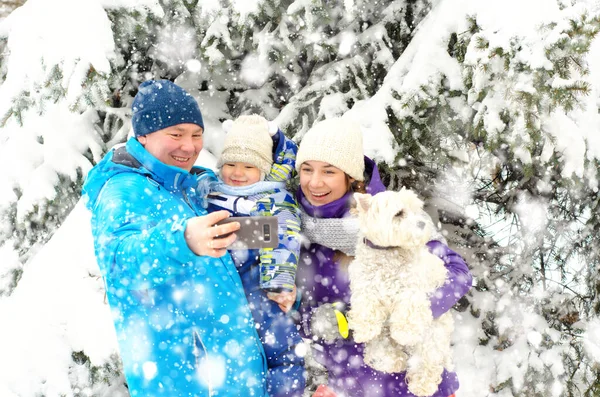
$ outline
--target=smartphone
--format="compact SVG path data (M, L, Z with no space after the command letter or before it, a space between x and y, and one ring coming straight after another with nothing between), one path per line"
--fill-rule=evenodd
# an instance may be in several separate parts
M276 217L272 216L251 216L247 217L230 217L216 223L220 225L232 222L239 222L241 226L239 230L235 232L237 239L230 245L226 248L231 250L250 249L275 248L279 245L278 234L278 221Z

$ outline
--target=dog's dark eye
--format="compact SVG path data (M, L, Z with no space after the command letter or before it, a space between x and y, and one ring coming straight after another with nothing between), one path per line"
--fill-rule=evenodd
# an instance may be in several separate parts
M395 214L395 217L403 217L404 215L404 210L401 210Z

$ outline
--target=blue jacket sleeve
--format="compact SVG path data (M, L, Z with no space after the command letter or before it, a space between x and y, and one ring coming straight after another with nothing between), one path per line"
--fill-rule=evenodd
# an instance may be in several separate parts
M184 235L187 220L174 217L158 221L149 214L157 209L149 207L157 205L147 196L156 192L150 192L143 176L124 176L118 175L110 179L102 189L100 196L92 210L92 229L95 236L96 252L101 271L119 287L129 289L144 289L163 283L181 272L186 263L190 263L198 257L188 248Z
M427 243L430 252L442 259L447 270L448 274L445 284L436 290L430 299L433 317L436 318L448 311L454 304L468 292L472 285L472 276L464 259L446 245L436 240Z

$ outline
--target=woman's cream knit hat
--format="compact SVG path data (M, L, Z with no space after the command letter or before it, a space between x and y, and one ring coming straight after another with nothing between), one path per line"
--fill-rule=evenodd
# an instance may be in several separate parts
M296 169L300 172L301 164L307 161L321 161L332 165L340 169L353 178L358 181L364 181L364 167L363 138L362 133L357 124L341 118L334 118L321 121L315 124L303 137L300 143L296 160Z
M244 115L239 117L231 124L224 124L224 129L228 130L224 140L223 150L216 167L221 168L225 163L234 162L241 162L251 164L255 166L265 175L269 174L273 161L273 141L271 136L269 123L264 117L257 115Z

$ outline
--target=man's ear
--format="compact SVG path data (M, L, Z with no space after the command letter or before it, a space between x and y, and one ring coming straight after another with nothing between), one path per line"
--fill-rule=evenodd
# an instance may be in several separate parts
M370 194L354 193L354 195L353 196L357 204L357 209L361 212L366 212L369 208L371 204L372 197Z
M144 146L146 144L147 138L144 134L143 136L139 136L137 139L140 143L141 144Z

